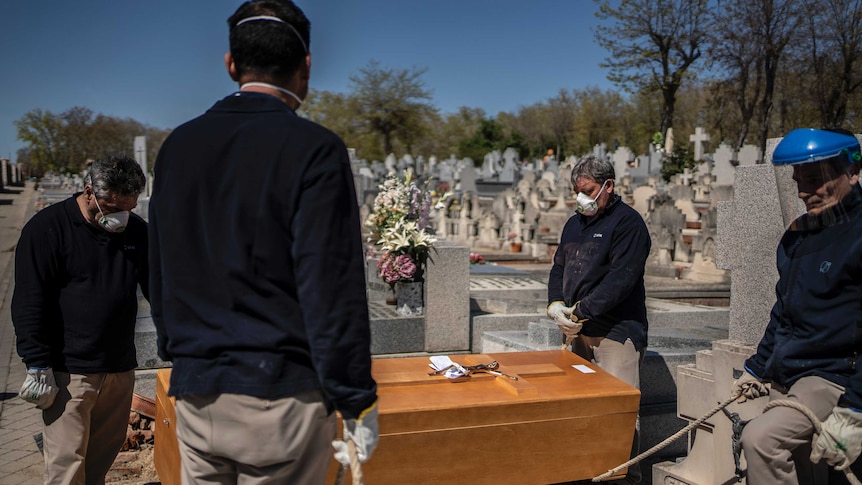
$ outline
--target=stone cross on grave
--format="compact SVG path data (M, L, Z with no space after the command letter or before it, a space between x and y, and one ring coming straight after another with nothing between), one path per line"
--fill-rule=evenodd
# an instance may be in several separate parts
M691 183L694 178L694 176L688 168L687 168L685 169L684 169L683 173L679 175L681 181L683 185L687 185L685 186L691 185Z
M694 150L694 160L698 161L702 160L704 152L704 148L703 143L710 141L710 135L705 132L702 127L697 127L695 130L695 134L690 135L690 141L694 142L695 145Z

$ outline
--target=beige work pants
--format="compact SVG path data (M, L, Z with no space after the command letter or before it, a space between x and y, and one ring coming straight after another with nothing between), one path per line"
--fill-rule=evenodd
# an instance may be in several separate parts
M824 461L817 465L810 462L811 440L814 429L809 419L798 410L788 407L775 407L750 421L743 429L741 442L747 465L747 485L767 484L771 485L794 484L826 484L828 469ZM829 416L844 391L842 387L822 378L811 376L800 379L787 390L773 385L768 400L789 400L801 403L811 409L821 422Z
M94 374L72 374L60 372L54 373L59 392L53 404L42 412L44 425L43 436L43 447L46 466L45 485L104 485L106 475L125 440L135 379L134 370L120 373Z
M591 337L580 335L573 341L572 348L574 353L583 358L595 364L603 370L633 387L640 390L640 368L644 355L644 351L637 351L631 339L626 339L625 343L620 343L604 337ZM628 467L626 478L626 483L638 483L643 479L639 463ZM630 456L631 459L639 454L639 416L636 423Z
M206 396L186 395L176 400L177 434L181 459L182 483L189 485L212 485L323 484L332 455L331 443L336 437L336 418L335 413L328 415L320 391L313 391L272 401L243 395L227 394Z

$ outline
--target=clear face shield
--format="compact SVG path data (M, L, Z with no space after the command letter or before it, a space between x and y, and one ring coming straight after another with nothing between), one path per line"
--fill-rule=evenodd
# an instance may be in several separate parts
M793 165L793 179L797 185L798 197L804 202L807 213L814 216L838 205L852 190L854 185L858 185L857 167L852 164L848 164L844 154L815 162L797 164Z
M791 166L793 171L793 180L797 183L798 197L804 202L808 215L815 216L826 213L831 213L830 209L836 206L858 186L860 165L862 161L859 142L853 134L841 129L827 129L797 128L786 134L778 144L772 154L772 164L778 166Z

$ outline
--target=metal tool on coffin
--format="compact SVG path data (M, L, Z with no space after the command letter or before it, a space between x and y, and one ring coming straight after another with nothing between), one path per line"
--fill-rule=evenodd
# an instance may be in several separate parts
M442 374L449 379L453 381L459 381L466 380L475 373L486 373L497 376L505 377L516 381L519 377L506 374L498 371L500 365L496 360L488 364L478 364L470 366L462 366L453 362L439 359L430 366L436 370L427 374L431 376Z

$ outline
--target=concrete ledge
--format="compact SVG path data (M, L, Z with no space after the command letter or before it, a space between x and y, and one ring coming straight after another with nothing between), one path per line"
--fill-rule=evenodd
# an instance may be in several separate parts
M524 313L537 313L542 314L546 312L546 303L545 299L539 300L507 299L497 298L483 298L479 297L470 299L470 309L474 312L479 311L487 313L503 314Z
M533 313L513 314L504 315L491 313L493 314L473 315L471 319L471 346L470 348L472 353L479 353L483 352L483 336L486 332L499 331L516 331L525 332L530 322L535 322L548 319L544 313L540 314Z

